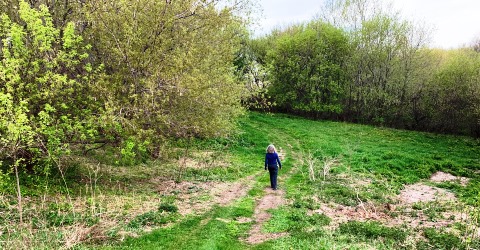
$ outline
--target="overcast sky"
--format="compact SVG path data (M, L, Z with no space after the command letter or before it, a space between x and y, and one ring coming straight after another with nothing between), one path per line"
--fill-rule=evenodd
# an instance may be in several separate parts
M423 22L433 29L431 47L446 48L456 48L470 43L476 38L480 37L480 0L393 0L394 7L401 12L404 17L409 20ZM282 27L294 23L311 20L319 11L324 0L258 0L263 10L259 23L260 27L255 28L255 34L260 35L268 33L273 27Z

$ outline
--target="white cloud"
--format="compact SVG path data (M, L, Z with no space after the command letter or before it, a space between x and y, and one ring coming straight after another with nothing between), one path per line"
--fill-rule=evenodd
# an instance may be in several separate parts
M316 0L298 0L294 1L288 0L258 0L264 10L260 18L259 23L260 28L255 31L256 36L266 34L276 27L283 27L292 24L311 20L320 9L322 1Z
M424 0L420 1L416 0L395 0L393 4L410 20L422 21L433 28L433 37L432 46L443 48L455 48L472 42L474 38L478 36L480 31L480 27L476 25L480 23L480 15L477 14L480 10L480 1L476 0Z

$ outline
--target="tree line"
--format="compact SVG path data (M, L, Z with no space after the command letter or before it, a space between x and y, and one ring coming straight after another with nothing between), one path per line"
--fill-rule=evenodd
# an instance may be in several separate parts
M429 29L414 22L402 19L401 15L379 1L346 0L331 0L326 2L318 17L307 23L292 25L282 29L277 29L265 36L252 39L246 42L247 46L240 54L237 65L246 82L250 95L242 100L246 105L253 109L282 111L314 118L330 119L425 131L480 136L480 54L476 45L451 50L433 49L428 47Z

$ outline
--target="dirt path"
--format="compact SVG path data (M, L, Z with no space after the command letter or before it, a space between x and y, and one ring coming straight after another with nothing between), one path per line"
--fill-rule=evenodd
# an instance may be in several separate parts
M248 191L253 187L256 182L256 178L260 175L269 175L263 169L255 174L245 177L234 182L208 182L200 183L186 182L176 183L172 181L160 182L161 184L157 188L158 192L164 195L176 194L178 198L176 204L179 209L179 213L183 215L196 214L201 214L213 208L213 205L228 206L237 200L247 195ZM254 212L253 218L241 218L236 221L242 223L255 222L248 234L248 237L242 240L250 244L258 244L268 240L279 238L287 235L287 233L266 233L262 232L262 226L272 217L268 210L277 208L287 203L286 202L284 190L273 190L269 187L266 187L264 196L257 198L257 203ZM293 171L293 167L287 172L280 172L279 180L280 186ZM279 153L281 160L285 159L286 152L280 148ZM207 218L202 224L206 223L213 218Z
M214 205L227 206L236 200L247 195L248 190L252 188L255 183L255 179L260 173L255 174L245 177L234 182L206 182L200 183L186 182L176 183L173 181L168 181L162 182L157 188L158 192L164 195L169 195L176 192L178 198L176 204L179 209L180 215L201 214L211 209Z
M218 182L198 183L184 182L180 183L168 182L163 183L160 192L164 194L170 193L173 191L178 193L179 200L177 202L177 206L180 214L184 215L204 213L210 209L215 205L228 206L237 200L247 195L248 191L254 186L256 177L262 174L268 174L262 171L233 182ZM268 240L279 238L287 235L287 233L266 233L262 232L262 226L272 217L268 210L277 208L282 205L286 204L285 195L285 190L272 190L269 186L265 190L266 194L262 197L257 199L257 204L254 211L253 219L247 218L241 218L240 223L254 221L254 224L248 234L244 241L250 244L258 244ZM279 182L283 183L285 178L292 170L279 177ZM209 197L207 202L198 198L203 197ZM208 218L201 224L205 224L213 218Z
M221 206L225 206L229 205L236 200L247 195L247 191L251 189L255 182L255 178L258 174L254 175L251 175L247 177L236 182L230 183L222 183L218 185L213 187L210 192L214 196L213 203Z
M275 239L289 235L285 232L277 233L268 233L262 232L262 226L272 217L268 210L277 208L281 206L286 204L285 191L281 189L273 190L268 186L265 190L266 195L259 199L256 207L254 213L254 220L255 222L248 234L248 238L245 238L245 242L252 244L257 244L262 243L266 241ZM278 179L279 183L285 183L285 179L287 179L294 170L293 166L289 171L281 174ZM279 155L282 161L285 159L286 153L283 149L280 148Z
M280 206L285 204L285 192L282 190L273 190L269 188L266 188L266 195L261 198L258 203L255 209L254 214L254 219L255 223L250 231L249 230L248 236L244 241L250 244L258 244L268 240L270 240L285 236L288 234L286 233L265 233L261 231L263 224L271 218L271 214L267 212L270 209L274 209Z

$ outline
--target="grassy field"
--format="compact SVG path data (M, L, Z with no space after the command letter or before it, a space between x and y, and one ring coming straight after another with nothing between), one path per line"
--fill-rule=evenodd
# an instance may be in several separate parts
M71 159L79 165L69 174L76 184L70 186L70 195L33 195L26 213L39 219L29 221L31 226L24 230L3 229L0 239L5 249L70 247L76 249L413 249L480 249L479 221L480 213L480 141L465 137L440 135L325 121L314 121L283 115L248 113L239 123L239 133L230 139L179 142L164 151L165 159L129 166L115 166L110 162L116 157L105 150L85 158ZM283 168L279 174L279 191L269 190L268 173L263 170L264 149L271 143L275 144L283 157ZM2 196L3 211L0 216L3 222L14 221L13 202L6 196Z

